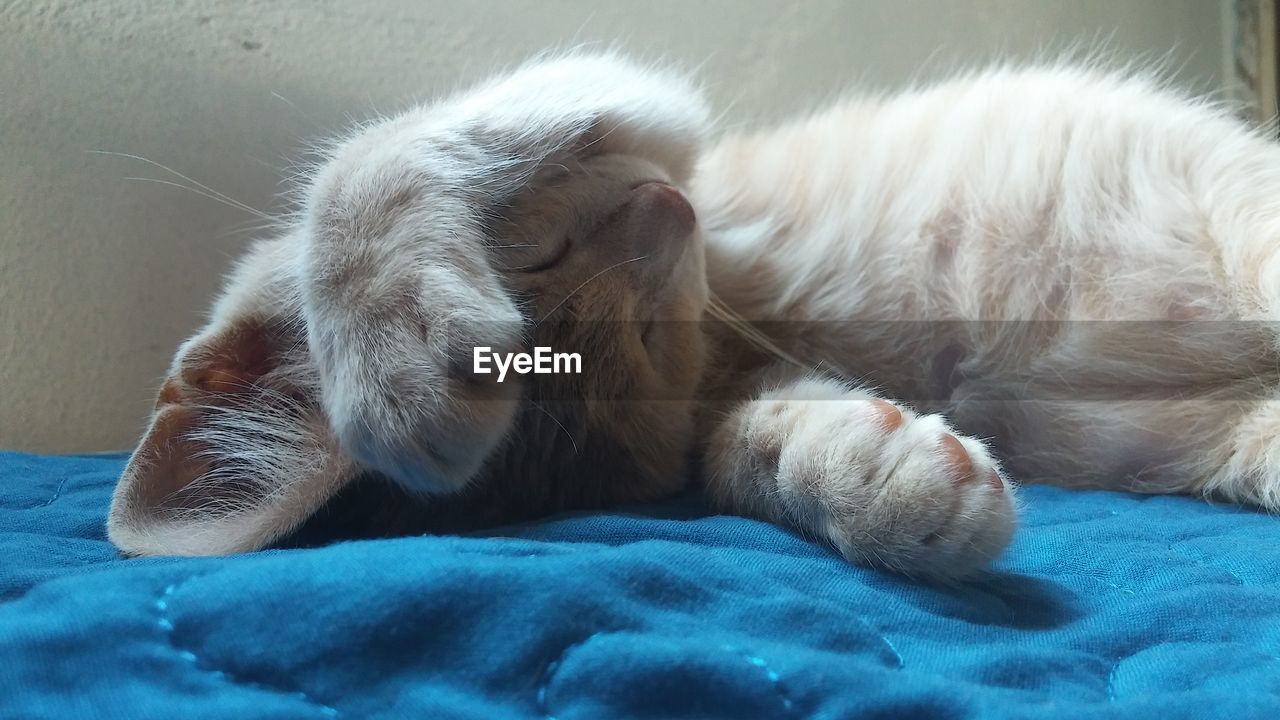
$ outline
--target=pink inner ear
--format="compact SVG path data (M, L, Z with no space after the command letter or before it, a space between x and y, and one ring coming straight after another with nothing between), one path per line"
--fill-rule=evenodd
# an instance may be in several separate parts
M355 468L330 438L324 417L309 404L302 389L289 384L290 372L274 372L287 362L299 366L306 361L297 338L286 325L247 319L232 324L186 349L158 394L151 424L122 475L113 500L107 528L114 544L131 554L205 555L259 549L303 521L355 474Z
M274 355L273 344L276 339L269 329L256 322L245 322L191 349L181 361L179 374L168 378L158 394L151 426L135 451L135 461L128 470L145 475L134 482L136 499L148 505L162 504L166 498L183 489L210 469L203 445L186 437L201 421L200 403L220 405L232 396L251 389L253 382L270 370Z
M165 387L173 385L180 389L182 385L210 393L236 393L249 389L256 380L270 371L279 360L278 356L287 343L281 332L269 324L245 319L205 342L192 348L181 362L180 379L170 378Z
M147 476L137 483L138 500L150 505L161 503L167 497L181 490L209 470L209 463L202 458L203 447L184 436L198 424L200 415L198 410L177 402L165 402L166 394L172 397L173 389L167 382L151 426L135 452L135 462L130 464L130 470L136 468Z

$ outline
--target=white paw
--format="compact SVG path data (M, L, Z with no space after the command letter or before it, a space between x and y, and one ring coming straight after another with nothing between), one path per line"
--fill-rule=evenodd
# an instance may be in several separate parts
M774 420L756 424L754 446L765 450L763 462L774 461L774 483L785 514L809 532L821 534L847 558L913 575L949 580L983 569L1009 542L1017 523L1012 488L982 442L953 433L939 415L922 416L879 399L861 398L842 400L765 402L755 416L772 415ZM771 459L764 436L782 430Z
M379 326L361 327L344 342L332 342L340 333L321 333L311 340L321 377L322 403L334 435L345 452L363 468L381 473L412 493L449 494L463 489L512 427L522 384L510 378L499 384L493 374L479 376L471 371L472 348L485 345L501 351L518 346L517 323L492 311L487 316L476 310L471 316L497 319L453 322L436 308L406 304L398 315ZM461 305L465 298L442 298L437 290L437 301Z

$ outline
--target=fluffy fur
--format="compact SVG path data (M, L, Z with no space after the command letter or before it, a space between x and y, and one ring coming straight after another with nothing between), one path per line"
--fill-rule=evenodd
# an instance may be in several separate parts
M149 429L120 482L109 522L112 539L128 553L214 553L258 549L292 530L357 477L380 477L402 511L448 528L463 518L497 522L562 510L661 497L696 477L722 509L782 522L829 543L849 559L936 578L958 577L983 567L1009 541L1016 522L1011 474L1020 480L1208 494L1280 509L1280 414L1275 320L1280 320L1280 150L1213 105L1181 96L1146 77L1070 66L994 70L892 97L855 99L776 130L711 139L707 108L693 82L611 56L571 56L536 62L472 90L364 128L337 145L306 186L302 213L279 237L257 244L234 273L208 324L180 349ZM582 353L585 374L495 382L468 369L474 345L508 349L541 344Z

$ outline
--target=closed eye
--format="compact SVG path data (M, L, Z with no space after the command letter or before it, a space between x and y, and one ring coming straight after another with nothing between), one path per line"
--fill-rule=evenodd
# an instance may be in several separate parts
M526 273L533 273L542 272L551 269L564 260L571 248L572 243L567 238L555 254L546 259L535 264L513 268L511 270Z

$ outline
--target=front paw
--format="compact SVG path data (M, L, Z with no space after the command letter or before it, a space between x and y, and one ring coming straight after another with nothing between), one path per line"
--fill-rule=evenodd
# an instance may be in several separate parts
M1017 523L1011 486L982 442L952 432L939 415L921 415L868 395L858 394L841 400L765 399L757 404L738 428L738 447L751 456L748 464L769 504L778 508L766 514L827 540L849 560L883 567L906 574L944 580L967 576L985 567L1008 544Z
M472 366L474 346L489 346L500 351L519 345L518 324L509 318L483 323L455 320L450 322L418 308L400 318L406 324L382 335L361 334L351 343L315 342L322 378L323 405L340 444L361 467L381 473L413 493L444 494L458 491L479 473L485 461L503 441L513 423L522 383L509 377L499 383L494 374L475 374Z

